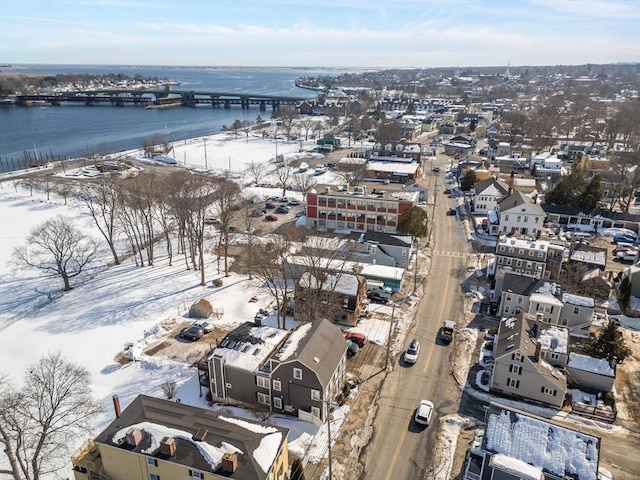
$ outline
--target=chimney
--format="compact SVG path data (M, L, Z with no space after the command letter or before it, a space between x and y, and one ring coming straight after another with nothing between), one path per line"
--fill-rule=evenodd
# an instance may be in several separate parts
M226 472L233 473L237 470L237 453L224 453L222 459L222 470Z
M140 442L142 439L142 430L141 430L137 428L131 428L127 431L126 436L126 442L129 446L133 447L137 447Z
M164 437L160 444L160 453L169 457L175 455L176 445L175 438L171 437Z
M537 362L540 360L541 346L540 342L536 342L535 351L535 361Z
M112 397L114 407L116 418L119 418L121 415L121 408L118 395L116 394L115 393Z

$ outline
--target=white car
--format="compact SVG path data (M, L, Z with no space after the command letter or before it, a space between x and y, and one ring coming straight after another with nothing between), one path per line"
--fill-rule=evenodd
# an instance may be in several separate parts
M417 409L416 410L414 419L416 423L428 426L430 422L434 408L434 404L430 401L426 400L421 400Z
M196 326L200 328L206 333L211 333L215 328L215 326L211 323L205 320L200 320L193 322L192 326Z
M417 360L420 349L420 344L417 339L413 339L410 343L407 349L404 354L404 360L406 363L415 364Z

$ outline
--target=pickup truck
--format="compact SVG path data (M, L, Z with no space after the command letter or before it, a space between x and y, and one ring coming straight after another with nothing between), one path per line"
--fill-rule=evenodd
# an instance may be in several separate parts
M453 339L454 334L455 330L455 322L448 320L443 322L440 333L440 337L444 343L449 344Z

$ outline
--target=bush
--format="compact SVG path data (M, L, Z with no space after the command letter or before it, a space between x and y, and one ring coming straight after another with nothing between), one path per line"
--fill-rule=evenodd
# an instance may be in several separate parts
M487 385L489 384L490 376L488 372L484 371L481 375L481 379L480 380L481 384L486 386Z
M215 287L221 287L223 284L222 278L221 280L220 278L212 281L212 285Z
M613 393L614 392L605 392L603 396L603 400L604 404L610 407L614 407L615 403L615 397Z

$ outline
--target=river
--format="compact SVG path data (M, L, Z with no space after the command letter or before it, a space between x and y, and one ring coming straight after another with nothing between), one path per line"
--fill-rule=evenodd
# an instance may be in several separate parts
M33 159L70 158L98 153L107 153L140 147L143 140L158 134L171 141L219 132L224 124L229 126L237 119L254 121L259 116L268 119L272 111L260 112L256 105L246 111L237 106L227 110L203 107L193 108L147 109L132 106L120 107L100 105L90 107L70 104L61 106L0 107L0 172L23 168L26 155ZM168 78L179 83L174 90L221 91L231 93L243 93L302 97L306 98L317 96L317 92L296 87L293 80L301 76L338 75L345 70L289 68L191 67L98 66L78 65L15 65L10 67L3 66L2 71L29 74L85 74L99 75L112 73L133 76Z

